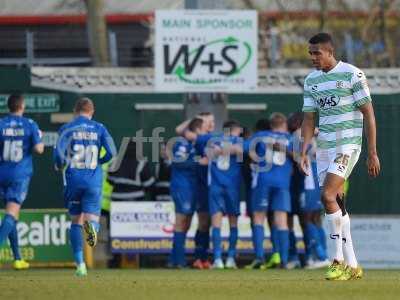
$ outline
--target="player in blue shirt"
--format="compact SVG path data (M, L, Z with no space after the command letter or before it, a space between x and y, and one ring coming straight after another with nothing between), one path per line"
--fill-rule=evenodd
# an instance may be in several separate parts
M33 120L23 117L25 107L25 103L22 95L13 94L9 97L7 102L9 110L9 115L0 120L0 197L5 203L5 215L1 222L0 231L0 247L8 237L14 257L14 269L28 269L30 264L22 260L19 250L17 229L16 227L19 216L20 209L27 195L30 180L33 173L32 158L32 153L42 154L44 150L44 146L41 140L41 132L36 124Z
M207 151L207 155L210 161L208 166L209 178L208 187L209 185L209 212L211 217L212 231L213 253L214 262L212 267L215 269L223 269L224 267L233 269L237 268L235 260L238 235L237 221L240 214L240 188L242 177L241 169L243 159L242 155L243 151L240 135L242 131L240 124L235 121L228 121L224 123L224 134L219 135L215 135L210 138L205 136L197 138L196 143L202 145L203 151ZM222 219L223 215L228 215L230 230L228 256L225 266L222 260L222 246L221 233ZM204 140L208 141L204 146Z
M210 227L211 223L208 204L208 166L199 164L197 168L197 176L198 186L197 193L198 193L196 209L198 217L198 227L195 236L195 260L192 266L197 269L209 269L211 265L208 260L208 252L210 241ZM186 129L188 124L189 124L190 120L185 121L176 128L176 133L179 135L183 135L188 139L197 139L197 136L201 137L195 144L197 154L206 158L206 154L200 148L204 149L205 145L215 129L215 122L214 115L209 112L201 112L195 117L202 119L204 123L205 132L198 135Z
M192 217L196 209L198 188L197 176L196 175L198 163L195 161L195 150L193 141L180 137L178 141L173 145L172 152L170 191L172 197L175 205L175 227L173 239L173 247L170 258L169 267L181 268L185 266L185 246L186 234L190 227ZM204 133L204 123L202 119L196 118L188 124L188 130L198 135ZM199 163L208 164L208 161L203 159Z
M323 208L321 201L321 193L318 180L316 157L316 152L317 146L315 136L311 141L309 149L307 153L308 154L310 163L308 172L310 176L305 176L304 183L304 191L301 196L300 207L304 218L305 228L305 241L306 247L309 251L306 258L307 268L312 269L321 268L329 266L330 262L327 257L326 240L325 233L321 223L321 211ZM314 134L318 135L318 130L316 129ZM310 257L315 256L315 261Z
M290 184L290 177L292 170L292 163L288 156L292 149L292 144L290 135L287 131L286 117L280 113L273 113L270 118L271 131L262 131L255 134L245 145L245 151L249 151L250 155L254 161L258 162L257 168L253 180L254 185L252 193L253 227L253 238L256 245L255 249L256 257L255 261L250 265L255 268L265 268L269 265L263 265L264 259L264 225L266 213L269 210L273 211L274 225L271 231L275 230L274 234L271 234L273 246L279 254L274 260L279 262L284 269L288 261L289 237L287 218L288 214L291 210L291 205L289 188Z
M111 160L116 153L114 142L104 125L93 120L94 108L93 102L87 98L81 98L76 103L74 108L75 118L70 122L61 127L59 131L59 136L54 153L55 164L56 170L63 170L64 174L64 199L66 207L68 208L72 223L70 230L70 239L75 261L77 266L76 273L77 276L86 276L87 272L83 257L83 248L82 225L86 235L86 241L90 247L94 247L97 241L97 233L99 230L99 217L101 209L102 175L102 171L101 164L106 163ZM106 152L104 156L100 157L100 151L103 147Z

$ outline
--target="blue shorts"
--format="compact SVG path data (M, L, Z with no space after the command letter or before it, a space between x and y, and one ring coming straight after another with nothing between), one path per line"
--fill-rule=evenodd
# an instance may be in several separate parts
M210 185L209 188L209 212L211 216L217 213L222 213L227 215L240 216L240 187L229 187L217 185Z
M0 181L0 199L2 199L5 203L10 202L14 202L20 205L22 205L26 198L29 187L30 180L30 176L26 178L12 181L6 180Z
M178 213L186 215L191 215L195 212L196 204L196 191L193 189L186 187L178 187L178 188L171 186L170 189L171 196L174 202L175 206L175 212Z
M300 203L300 207L302 212L308 212L319 211L323 209L323 206L321 200L320 190L318 187L317 189L311 190L305 190L303 194L302 192Z
M209 191L208 186L198 182L197 192L196 199L196 211L202 213L208 213L209 211Z
M100 215L101 207L102 191L101 187L88 187L82 188L72 187L66 186L64 190L64 196L65 206L69 211L70 215L78 215L82 213L87 213L96 215Z
M280 211L291 212L291 199L289 189L285 188L272 187L265 184L258 184L254 189L253 187L252 196L251 207L253 212L265 212L269 210L274 211Z

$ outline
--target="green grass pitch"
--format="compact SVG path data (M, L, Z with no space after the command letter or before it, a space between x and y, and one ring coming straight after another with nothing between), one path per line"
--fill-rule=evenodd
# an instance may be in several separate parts
M320 300L329 299L345 300L400 299L400 272L396 270L392 271L366 271L365 276L362 280L342 282L330 282L323 279L323 271L307 271L301 270L285 271L281 270L263 271L232 270L228 271L168 270L90 270L88 278L76 278L73 270L40 269L23 271L0 270L0 299L86 299L181 299L185 300L198 299L261 299L265 300L276 299L288 300L295 299L316 299Z

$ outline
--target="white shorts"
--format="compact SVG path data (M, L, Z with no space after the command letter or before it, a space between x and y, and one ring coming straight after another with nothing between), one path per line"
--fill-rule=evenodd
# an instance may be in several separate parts
M326 177L327 173L335 174L345 179L346 180L350 175L359 158L361 150L357 149L346 149L340 150L335 149L331 150L323 150L317 151L317 158L316 156L317 164L317 168L319 185L322 186Z

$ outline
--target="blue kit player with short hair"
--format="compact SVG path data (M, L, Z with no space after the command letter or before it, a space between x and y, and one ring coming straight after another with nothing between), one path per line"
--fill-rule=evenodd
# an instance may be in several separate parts
M290 134L287 131L286 117L280 113L273 113L270 118L270 122L271 130L257 132L245 145L245 151L249 151L250 155L254 161L258 162L257 168L253 180L252 202L253 216L253 230L256 258L248 268L267 268L270 264L264 264L264 224L267 210L272 210L274 221L271 231L275 231L272 235L271 233L273 246L276 252L275 257L272 257L275 265L279 264L285 269L288 261L289 242L288 219L288 214L291 210L291 204L289 187L290 185L290 177L292 170L292 161L287 157L292 150L292 143Z
M238 229L237 225L240 212L240 188L242 177L242 156L243 150L240 136L242 132L242 128L238 122L234 121L228 121L224 123L224 135L216 135L208 139L206 146L206 151L210 161L209 166L209 212L211 216L212 230L213 256L214 260L212 268L217 269L229 268L233 270L237 268L235 260L236 256L236 247L238 236ZM222 260L222 244L221 233L222 219L223 215L228 215L230 230L228 256L225 266ZM198 137L199 144L204 144L201 140L202 137Z
M19 216L20 209L27 195L30 180L33 173L32 158L32 153L42 154L44 150L44 146L41 140L41 132L36 124L33 120L23 117L25 109L25 103L22 95L14 94L9 96L7 103L9 110L9 115L0 120L0 197L5 203L6 211L0 227L0 247L8 237L14 257L14 263L13 265L15 269L25 269L29 268L29 264L21 258L19 250L17 229L16 227Z
M175 224L173 240L173 246L169 262L169 267L177 268L181 268L186 265L185 258L185 248L186 234L190 227L193 215L196 210L198 188L197 175L197 163L195 160L195 150L193 141L180 136L180 139L173 145L172 154L170 193L175 205ZM194 118L188 125L188 130L196 134L203 134L202 128L205 123L199 118ZM207 165L207 161L203 162Z
M70 239L74 257L77 266L76 273L77 276L86 276L87 272L86 265L83 258L83 245L82 226L86 235L86 241L90 247L95 247L97 240L97 234L99 230L99 219L101 208L102 178L102 173L101 164L106 163L111 160L116 153L114 142L104 125L93 120L94 108L93 102L87 98L81 98L76 103L74 108L75 118L70 122L61 127L59 131L59 136L54 153L55 164L56 170L64 170L64 201L71 217ZM106 151L104 156L100 157L100 151L103 147Z

